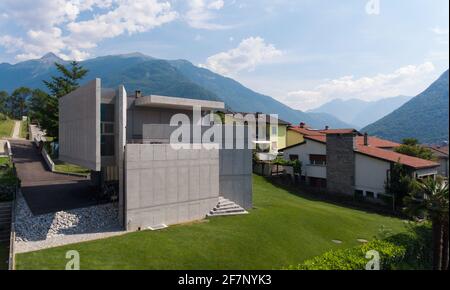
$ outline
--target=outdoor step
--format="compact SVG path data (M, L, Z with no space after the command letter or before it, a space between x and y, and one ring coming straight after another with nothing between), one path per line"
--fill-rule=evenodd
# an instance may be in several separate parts
M237 205L233 202L229 201L225 202L221 202L216 206L219 207L223 207L231 205Z
M12 207L10 203L6 203L8 204L0 204L0 211L5 210L11 210Z
M233 213L244 212L245 210L241 208L236 208L234 209L217 210L213 210L209 212L211 213Z
M208 217L213 217L222 216L226 216L243 215L248 214L248 212L247 211L242 211L244 212L227 213L226 212L222 213L215 213L211 214L211 213L206 216Z
M231 204L222 205L218 205L214 208L217 209L232 208L241 207L241 206L234 203L229 203Z

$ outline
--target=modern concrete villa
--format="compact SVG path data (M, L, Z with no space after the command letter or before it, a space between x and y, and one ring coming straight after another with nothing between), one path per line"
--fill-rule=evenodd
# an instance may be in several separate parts
M203 141L195 138L193 131L183 149L176 150L170 143L170 136L178 127L170 125L171 117L180 113L189 117L192 125L195 117L192 109L201 108L201 117L207 116L211 112L224 110L225 104L221 102L157 96L144 96L139 92L128 95L123 85L115 90L101 88L101 79L95 79L60 99L59 110L59 159L91 169L93 178L101 186L113 186L118 193L119 219L126 230L135 230L153 228L198 220L207 217L220 201L226 200L225 211L217 211L221 214L243 213L252 206L252 149L231 149L207 148L197 145ZM203 132L210 124L201 127Z

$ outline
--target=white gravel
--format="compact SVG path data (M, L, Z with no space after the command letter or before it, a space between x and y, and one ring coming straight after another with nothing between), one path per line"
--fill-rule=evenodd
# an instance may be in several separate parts
M103 238L127 233L121 230L118 219L118 210L114 205L110 204L96 206L36 216L34 217L21 193L17 194L16 211L16 219L15 228L16 232L15 243L15 252L17 253L33 251L41 249Z

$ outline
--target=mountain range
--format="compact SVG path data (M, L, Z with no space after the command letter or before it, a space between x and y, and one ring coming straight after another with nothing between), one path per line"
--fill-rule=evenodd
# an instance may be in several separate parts
M404 104L412 98L407 96L398 96L396 97L386 98L376 101L366 101L358 99L348 99L350 100L335 99L315 109L308 111L308 113L325 113L333 116L349 124L358 129L362 128L380 119L389 114Z
M198 67L186 60L166 60L158 59L139 53L131 53L131 54L104 56L82 61L81 65L89 71L82 83L97 77L102 79L102 87L115 87L123 83L129 91L140 90L145 94L151 94L209 100L220 100L225 102L227 109L236 112L259 112L269 114L278 114L279 118L294 124L304 122L315 128L323 128L327 126L334 128L350 127L349 125L330 115L313 113L307 113L293 109L268 96L253 91L234 80L215 73L207 69ZM52 53L48 53L40 59L26 61L15 64L0 63L0 90L5 90L10 93L18 87L22 86L45 89L42 80L47 80L57 73L53 62L67 63Z
M444 142L448 142L449 134L449 72L448 70L443 74L423 92L390 114L361 130L370 134L395 141L400 141L405 138L417 138L421 143L430 144L439 144Z

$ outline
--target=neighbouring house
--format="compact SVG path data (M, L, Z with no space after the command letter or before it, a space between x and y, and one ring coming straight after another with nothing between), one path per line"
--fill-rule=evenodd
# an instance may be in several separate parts
M438 173L439 164L434 162L397 153L393 149L401 144L374 137L369 137L367 134L363 135L354 129L314 130L299 127L298 131L302 132L304 141L283 149L284 159L289 160L299 159L303 163L301 178L311 186L325 189L330 193L349 195L358 194L376 200L386 195L385 186L390 176L391 170L394 164L399 163L410 169L411 175L416 178L435 177Z
M260 155L262 160L271 160L276 158L280 149L287 146L287 133L290 123L287 122L269 115L266 116L261 113L229 113L225 115L225 125L234 122L244 122L253 128L252 133L253 142L256 144L256 149L261 153ZM260 120L259 117L264 116L266 117L263 122L266 122L264 132L259 132L258 127L260 121L256 122L250 120L248 116L254 117L254 120Z
M433 153L433 155L438 161L440 165L439 168L439 175L440 175L447 178L449 177L449 147L448 145L442 146L434 145L436 146L427 146Z
M228 199L242 209L250 209L252 205L252 150L247 148L241 149L230 149L206 148L199 146L202 142L195 133L195 126L189 126L188 134L182 138L183 148L178 150L171 145L170 138L173 132L181 127L170 126L171 117L180 116L187 119L190 125L197 124L195 109L199 110L202 134L210 127L212 123L204 124L204 118L211 112L224 110L225 104L221 102L151 95L146 97L138 91L131 95L127 94L124 86L119 86L117 90L101 88L101 79L95 79L59 100L59 159L91 169L99 186L115 186L118 195L119 218L126 230L144 229L187 222L205 218L218 203L220 197Z

